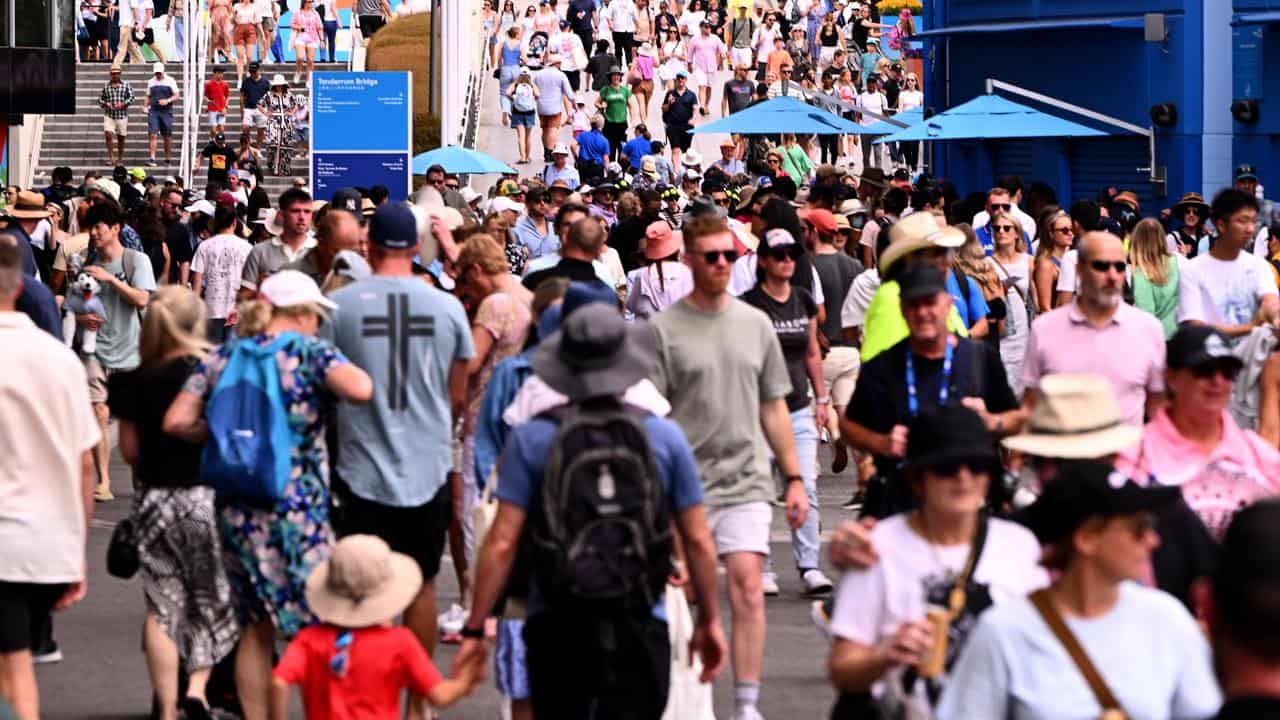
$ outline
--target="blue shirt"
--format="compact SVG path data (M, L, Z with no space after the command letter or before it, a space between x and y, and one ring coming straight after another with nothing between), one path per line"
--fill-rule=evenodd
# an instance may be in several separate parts
M955 272L949 272L946 279L947 289L960 316L964 321L967 327L972 328L974 324L988 315L989 307L977 282L972 277L968 278L968 291L967 295L961 291Z
M448 377L453 361L472 358L474 351L470 327L460 301L416 278L375 276L333 292L330 297L339 307L330 314L334 343L373 379L374 395L368 404L339 403L338 414L340 446L337 472L356 496L395 507L415 507L429 502L444 485L452 464L452 422Z
M502 416L515 397L520 387L532 373L530 359L532 349L503 360L494 367L485 389L476 423L474 462L478 486L483 489L504 448L511 429Z
M642 136L639 136L625 143L621 149L621 154L627 158L633 167L638 168L643 158L652 153L652 145L650 140Z
M527 215L521 215L512 229L513 233L518 241L529 250L529 258L531 259L558 252L560 245L559 237L554 232L554 224L550 218L546 219L546 229L545 233L539 230L533 220Z
M557 169L554 164L547 164L541 175L545 185L549 187L557 180L564 180L571 191L576 190L581 184L580 177L577 169L567 163L563 169Z
M610 150L609 143L600 131L594 129L581 133L576 139L580 149L578 157L582 160L603 165L607 160Z
M546 464L557 429L556 422L539 416L511 431L502 456L498 486L495 493L500 501L510 503L530 514L540 511L542 481L546 470ZM692 452L682 431L673 421L651 415L644 419L644 427L649 440L663 488L663 496L668 502L672 517L702 502L702 486ZM543 610L536 586L530 594L529 616ZM664 620L661 601L654 610L654 616Z
M16 301L15 310L27 314L36 326L47 332L60 341L64 339L57 305L52 291L46 286L39 282L24 277L21 292Z

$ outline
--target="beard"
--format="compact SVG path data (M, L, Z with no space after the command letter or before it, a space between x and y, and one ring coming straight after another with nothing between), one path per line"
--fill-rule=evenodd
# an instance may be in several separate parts
M1121 288L1093 288L1085 294L1088 301L1100 309L1112 310L1118 307L1122 301L1123 297Z

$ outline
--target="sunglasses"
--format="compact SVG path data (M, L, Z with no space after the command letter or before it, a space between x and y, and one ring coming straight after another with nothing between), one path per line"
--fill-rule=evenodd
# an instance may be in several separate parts
M442 179L427 179L427 183L434 186L443 186L446 182Z
M1074 231L1072 227L1062 227L1058 228L1053 228L1051 232L1062 235L1072 235Z
M1200 216L1198 209L1194 208L1186 208L1183 213L1184 216L1191 215Z
M953 477L959 474L962 469L966 469L972 474L989 471L988 467L975 460L954 460L931 466L929 469L934 474L944 477Z
M1009 203L1004 203L1002 204L992 204L988 206L988 211L991 212L999 211L1003 211L1007 212L1011 210L1012 205Z
M732 264L738 259L738 252L732 248L727 250L717 250L707 251L700 254L708 265L716 265L722 256L728 264Z
M776 262L781 262L785 260L796 261L803 255L804 251L802 247L796 244L791 244L782 246L769 248L765 251L764 256Z
M715 204L717 205L726 207L730 206L731 202L729 198L725 197L726 198L713 198Z
M998 232L1011 232L1015 230L1015 226L1011 225L996 225L992 228Z
M1110 269L1114 269L1118 273L1124 274L1127 266L1125 261L1115 261L1093 260L1088 263L1092 269L1098 272L1105 272Z
M1203 380L1211 379L1216 375L1221 375L1224 379L1234 382L1241 369L1236 363L1228 361L1222 361L1218 362L1211 362L1192 368L1191 373L1195 378Z
M777 158L769 158L768 160L768 164L773 165L781 163L779 162L781 161Z

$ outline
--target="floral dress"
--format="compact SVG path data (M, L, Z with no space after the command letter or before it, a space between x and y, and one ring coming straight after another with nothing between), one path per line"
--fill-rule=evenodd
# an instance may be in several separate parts
M350 361L327 341L299 335L284 346L277 355L281 386L291 428L300 439L291 454L291 474L283 495L270 510L243 505L219 498L221 533L225 567L241 624L245 627L269 619L286 640L314 620L304 597L305 580L316 565L327 559L334 536L329 521L328 461L324 435L322 392L328 371ZM236 344L229 343L212 351L187 380L184 390L208 400ZM261 335L239 341L266 345L276 340L273 336Z
M299 96L291 92L279 93L273 91L267 94L260 103L259 108L267 115L266 143L265 152L271 174L278 176L290 174L292 160L297 148L298 139L295 127L295 113L306 104Z

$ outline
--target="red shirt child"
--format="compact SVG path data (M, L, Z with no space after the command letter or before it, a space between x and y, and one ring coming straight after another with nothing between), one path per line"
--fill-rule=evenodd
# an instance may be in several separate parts
M207 101L207 112L226 113L229 94L229 85L223 80L221 71L216 71L213 77L204 84L204 96Z

